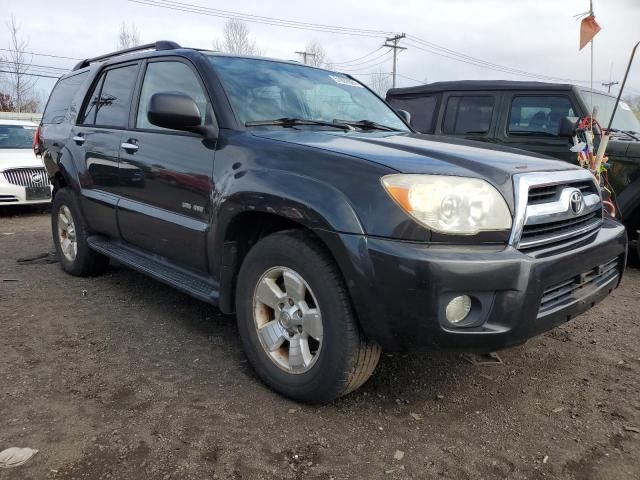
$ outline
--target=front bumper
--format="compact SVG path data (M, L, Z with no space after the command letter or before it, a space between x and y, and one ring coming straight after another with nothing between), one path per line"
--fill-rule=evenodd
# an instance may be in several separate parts
M0 177L0 206L5 205L22 205L51 203L51 193L52 187L49 186L50 193L48 198L38 199L33 200L27 199L26 188L23 186L4 183Z
M418 350L426 348L488 352L523 343L528 339L563 323L584 312L607 296L620 282L626 263L627 240L624 227L617 222L607 219L597 234L587 243L564 252L538 258L523 253L511 247L428 245L351 235L338 235L344 248L338 263L347 262L348 267L343 269L364 333L387 350ZM463 294L473 297L472 321L470 326L456 327L446 321L445 306L454 296Z

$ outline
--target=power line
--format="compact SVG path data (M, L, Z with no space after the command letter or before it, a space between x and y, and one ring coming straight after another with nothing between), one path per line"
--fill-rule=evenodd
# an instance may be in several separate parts
M28 68L33 67L40 69L44 69L57 70L64 72L66 72L70 70L67 68L56 67L44 65L34 64L23 62L17 62L2 60L0 60L0 64L17 65L23 66Z
M313 31L318 31L341 34L358 36L377 37L393 34L393 32L386 32L381 30L361 29L355 28L288 20L272 17L254 15L212 8L181 2L169 0L129 0L130 2L163 8L175 11L182 11L197 14L222 18L243 20L249 22Z
M529 77L540 80L555 81L570 83L588 83L587 81L567 78L558 77L547 75L534 73L514 68L501 65L470 56L425 40L410 35L407 39L414 43L413 47L434 54L457 61L473 65L480 67L494 70L513 75Z
M338 62L334 62L331 64L336 65L340 65L344 64L344 65L353 63L363 59L369 56L374 54L379 51L384 47L381 46L376 49L371 52L370 52L365 55L348 61Z
M39 56L55 58L78 61L76 60L82 60L82 59L71 57L62 56L51 54L42 53L34 52L30 51L18 52L15 50L3 48L0 48L0 51L4 51L14 53L22 53L35 56Z
M54 76L41 74L29 73L22 73L21 75L37 77L50 78L55 79L57 79L61 76ZM0 73L16 73L14 72L4 70L0 70Z
M361 65L366 65L370 63L378 60L384 57L389 55L391 52L391 50L387 50L380 55L363 62L351 64L352 65L346 65L344 66L338 65L338 69L342 70L343 69L349 70L350 69L360 70L363 68L369 68L367 67L354 68L352 67L357 67ZM383 63L385 62L380 62ZM336 64L331 64L334 65Z
M348 67L350 68L340 68L340 67L336 69L338 71L350 73L348 72L356 72L364 70L368 70L372 68L377 67L386 63L387 63L387 59L384 59L384 60L378 63L359 67L354 68ZM388 55L391 51L388 51L387 54Z

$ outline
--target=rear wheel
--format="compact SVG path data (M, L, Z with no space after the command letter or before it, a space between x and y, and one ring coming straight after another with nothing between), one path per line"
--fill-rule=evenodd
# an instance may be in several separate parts
M109 264L109 258L90 249L87 240L88 235L87 228L81 215L75 197L66 189L62 189L55 195L52 205L52 230L54 242L58 258L63 269L68 273L78 276L88 276L97 275L104 272Z
M296 400L311 403L326 403L361 386L372 374L380 356L380 348L365 339L358 326L343 279L333 260L309 233L290 231L268 236L256 244L247 255L239 274L236 295L236 307L239 332L249 361L265 383L282 394Z

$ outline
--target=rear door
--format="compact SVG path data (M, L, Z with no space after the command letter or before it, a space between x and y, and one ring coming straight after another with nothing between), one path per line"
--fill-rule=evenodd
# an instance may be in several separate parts
M101 72L94 83L77 123L72 129L68 147L74 152L75 158L82 158L83 171L79 174L83 207L89 225L93 231L118 238L118 231L115 211L120 188L118 164L121 138L129 120L131 102L139 70L139 63L133 62L108 68Z
M576 154L570 151L571 143L569 138L558 136L561 119L566 116L574 117L578 116L575 100L569 92L506 92L503 113L497 135L497 140L506 146L522 149L551 156L562 160L575 162Z
M161 128L151 124L147 117L148 103L153 94L163 92L180 92L188 95L197 103L204 122L214 123L211 106L200 76L189 62L180 58L164 57L148 60L144 67L144 73L138 89L138 98L130 120L131 127L121 139L119 175L121 188L118 209L118 220L123 238L130 243L196 271L206 271L207 261L205 250L211 207L213 162L215 146L198 134Z
M497 92L450 92L443 95L436 134L478 141L489 142L494 141L498 117L497 113L501 94Z

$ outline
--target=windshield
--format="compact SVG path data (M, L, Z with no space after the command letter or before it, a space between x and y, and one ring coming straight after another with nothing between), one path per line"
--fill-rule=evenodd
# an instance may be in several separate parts
M0 125L0 149L23 149L32 148L34 136L36 130L36 126L22 125Z
M258 59L217 56L211 55L209 57L220 78L237 116L242 123L287 118L327 122L340 121L357 122L363 120L369 120L389 128L404 131L409 131L407 127L387 105L362 85L343 74L305 66Z
M616 114L611 128L623 131L627 131L640 132L640 122L626 102L620 101L616 110ZM603 128L607 127L616 102L616 98L604 94L593 92L593 104L596 110L595 118L599 121ZM587 106L591 105L591 98L592 92L588 90L582 90L583 98Z

